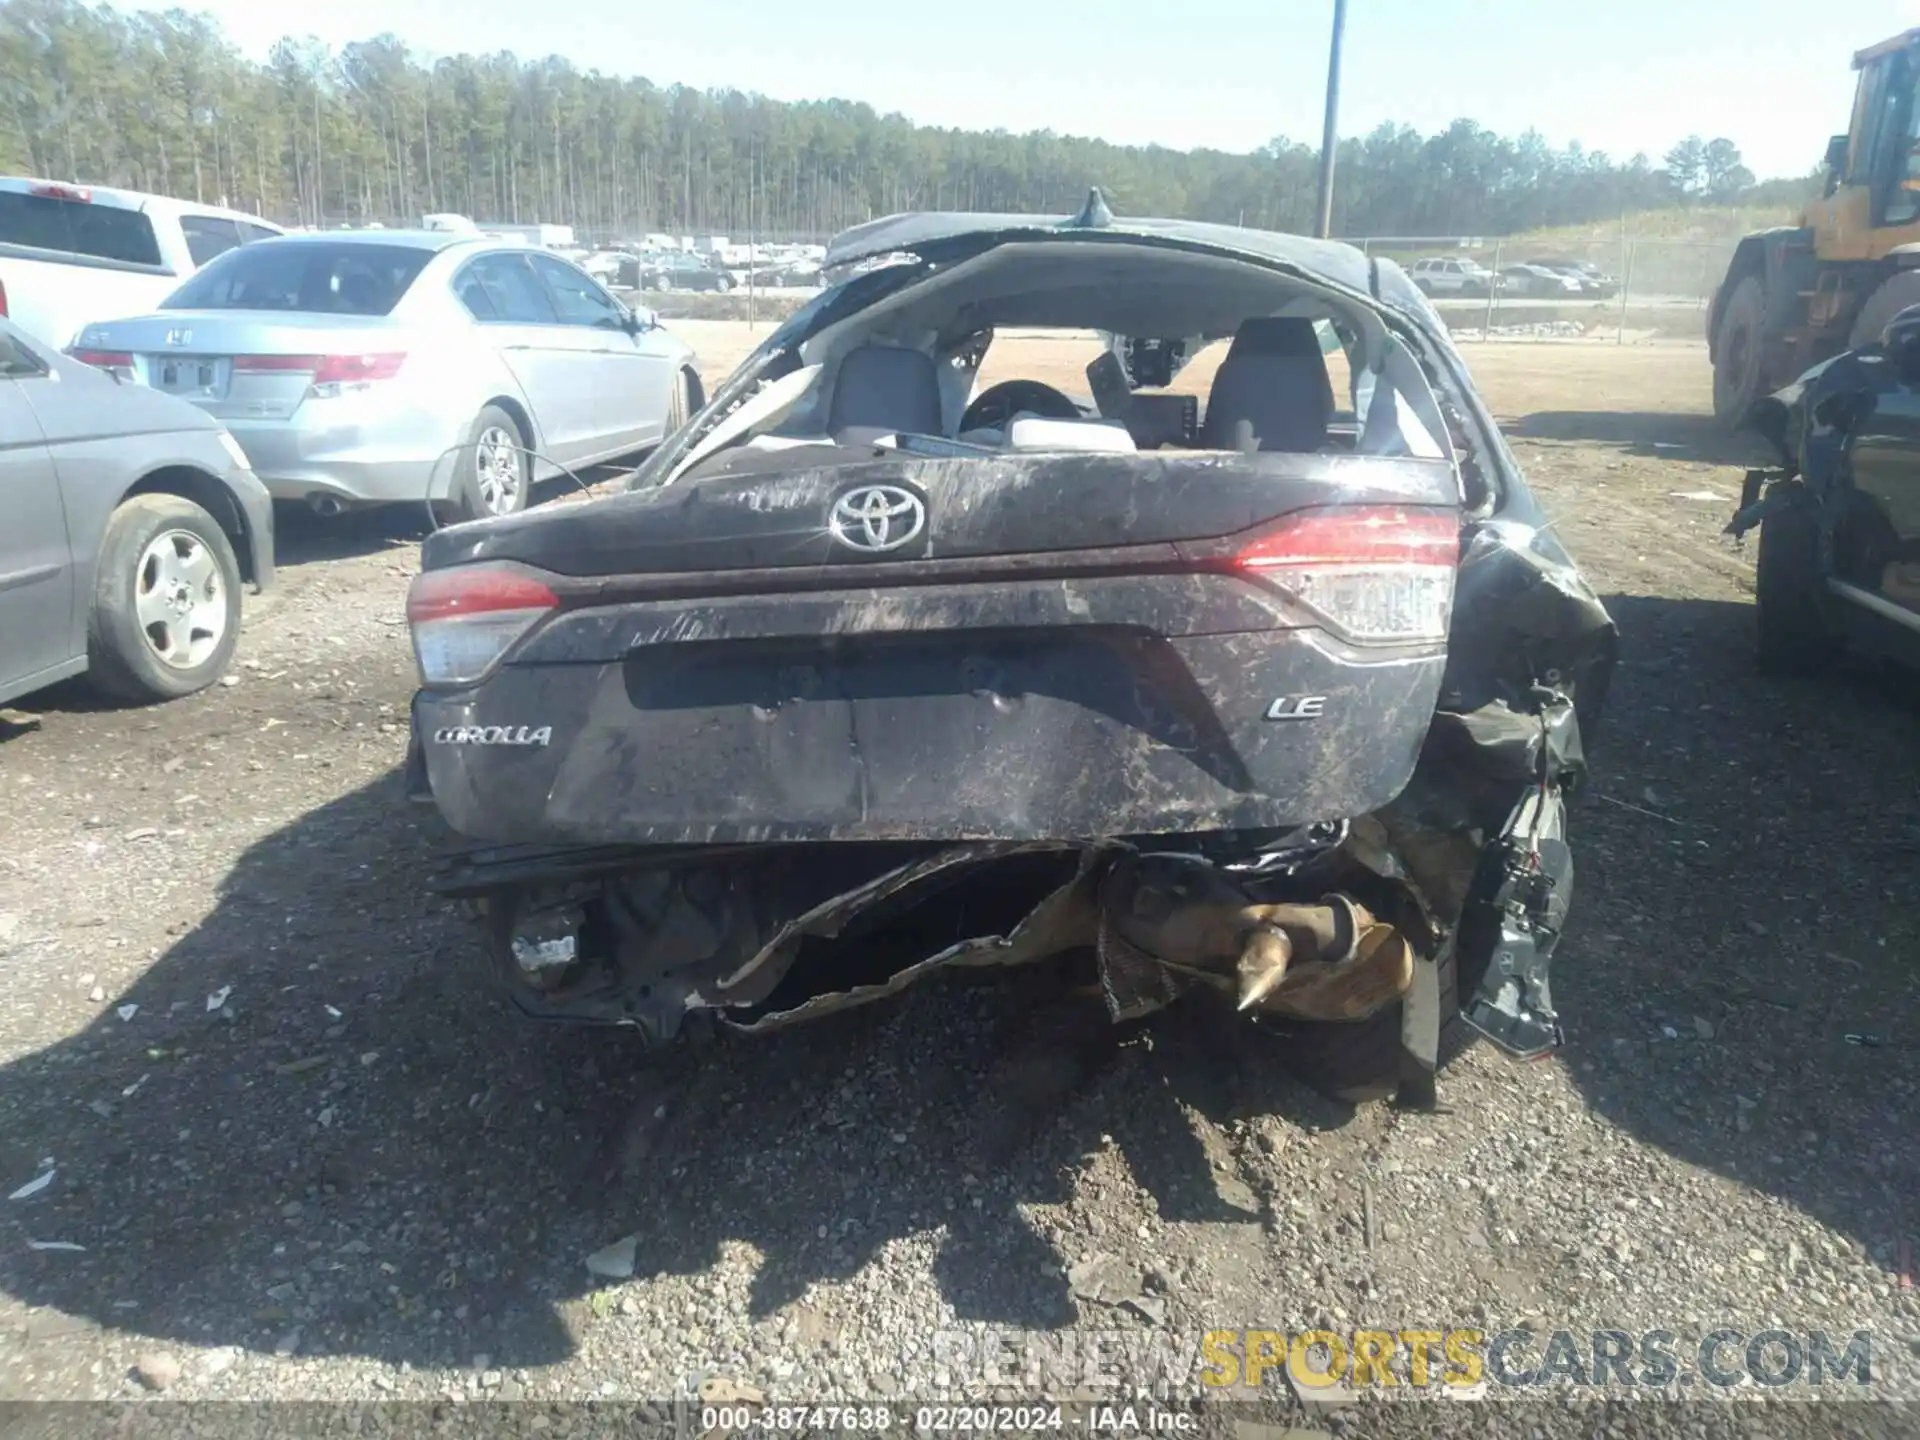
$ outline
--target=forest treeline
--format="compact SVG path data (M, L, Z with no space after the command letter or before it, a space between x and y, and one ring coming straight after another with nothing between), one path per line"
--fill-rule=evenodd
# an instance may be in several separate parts
M0 171L125 186L226 204L290 224L417 223L420 215L451 210L487 221L562 221L602 239L654 231L817 238L880 214L927 208L1069 213L1099 183L1117 211L1306 230L1314 218L1317 151L1280 138L1250 153L1124 146L1078 137L932 128L846 100L788 102L583 71L557 56L530 60L506 53L422 59L388 35L333 50L311 39L285 39L262 65L242 55L208 16L180 10L124 12L71 0L0 0ZM1354 236L1497 235L1550 226L1617 222L1622 214L1707 201L1793 202L1813 185L1805 177L1756 184L1730 140L1681 139L1660 161L1550 145L1535 133L1504 138L1465 118L1431 136L1391 123L1340 145L1335 233Z

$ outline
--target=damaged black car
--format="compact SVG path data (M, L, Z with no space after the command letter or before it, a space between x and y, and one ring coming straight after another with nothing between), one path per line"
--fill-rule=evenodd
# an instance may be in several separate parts
M1431 1102L1444 1033L1460 1021L1518 1056L1540 1055L1561 1041L1548 975L1573 888L1566 819L1615 660L1615 626L1542 519L1439 317L1397 265L1340 244L1211 224L1117 218L1096 190L1071 218L924 213L879 220L839 236L825 261L834 284L779 327L617 496L439 531L427 540L407 606L420 673L410 774L455 834L438 886L475 903L490 971L528 1017L631 1026L656 1043L697 1025L757 1033L885 997L945 967L1081 964L1089 997L1122 1023L1204 990L1267 1031L1306 1078L1339 1094ZM983 387L982 366L1019 332L1082 345L1085 394L1020 374ZM1225 350L1205 394L1179 392L1181 372Z
M1777 467L1748 471L1739 508L1726 529L1736 539L1758 529L1756 576L1757 661L1764 674L1807 675L1822 671L1849 649L1920 667L1920 305L1898 312L1875 341L1822 361L1793 383L1754 404L1742 424L1767 440L1780 458Z

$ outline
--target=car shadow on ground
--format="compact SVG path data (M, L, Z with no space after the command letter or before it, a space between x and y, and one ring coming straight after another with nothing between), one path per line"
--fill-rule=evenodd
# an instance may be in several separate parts
M1763 678L1754 668L1752 607L1739 603L1618 596L1605 599L1622 631L1622 655L1595 757L1595 783L1573 820L1578 879L1570 934L1555 963L1555 996L1570 1034L1569 1070L1594 1112L1676 1158L1784 1201L1892 1262L1901 1238L1920 1235L1920 1155L1910 1141L1920 1088L1920 779L1915 737L1920 684L1861 658L1816 679Z
M1714 416L1691 413L1600 411L1538 411L1502 424L1503 432L1512 439L1569 442L1606 445L1639 456L1733 465L1766 465L1776 459L1756 435L1729 432Z
M1191 1118L1275 1111L1336 1144L1354 1116L1284 1078L1272 1047L1224 1047L1205 1014L1178 1009L1152 1028L1091 1038L1050 970L929 983L903 997L763 1039L732 1040L702 1062L643 1063L626 1033L541 1028L502 1012L475 979L475 933L425 890L432 824L389 774L249 847L222 883L217 907L84 1030L0 1068L0 1183L8 1192L54 1163L45 1189L1 1208L0 1288L16 1299L141 1337L454 1366L483 1351L507 1368L557 1363L576 1352L590 1252L631 1233L640 1277L699 1277L729 1248L759 1256L745 1308L757 1320L898 1245L938 1244L933 1267L956 1319L1052 1327L1074 1318L1065 1262L1168 1221L1256 1227L1280 1198L1222 1181L1234 1168ZM1771 1195L1884 1254L1915 1227L1920 1165L1909 1140L1920 1071L1913 858L1920 844L1911 695L1864 666L1792 685L1752 675L1747 606L1612 596L1627 652L1575 829L1580 894L1555 973L1573 1079L1594 1113L1689 1164ZM1076 1171L1122 1164L1150 1201L1077 1197ZM663 1096L680 1097L650 1149L632 1141ZM703 1288L686 1296L690 1327L722 1301Z
M184 1342L457 1366L483 1350L500 1366L540 1366L573 1354L580 1299L597 1286L582 1258L636 1230L640 1276L696 1276L741 1243L763 1256L746 1308L763 1318L819 1280L852 1275L891 1245L947 1228L934 1267L958 1318L1051 1327L1073 1318L1062 1253L1022 1210L1067 1201L1085 1157L1112 1146L1153 1203L1120 1217L1128 1243L1145 1221L1234 1221L1254 1233L1271 1198L1225 1188L1187 1112L1282 1111L1312 1130L1339 1129L1354 1113L1288 1080L1266 1046L1247 1064L1224 1063L1206 1017L1180 1011L1144 1032L1085 1026L1092 998L1069 996L1052 969L923 984L905 997L767 1037L730 1037L700 1063L642 1061L631 1033L543 1027L506 1013L482 986L475 929L425 889L437 820L405 800L392 773L252 845L225 876L214 911L169 946L88 1028L0 1068L0 1189L10 1191L54 1163L46 1189L1 1209L0 1288L16 1299L130 1334ZM632 1151L630 1123L690 1073L697 1082L648 1154ZM1041 1059L1009 1078L1006 1059Z

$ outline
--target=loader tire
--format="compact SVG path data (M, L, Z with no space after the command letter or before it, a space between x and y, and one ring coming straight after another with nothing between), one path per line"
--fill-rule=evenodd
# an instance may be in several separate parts
M1718 337L1714 350L1713 398L1716 419L1727 428L1739 428L1751 406L1764 394L1766 298L1762 277L1748 274L1737 283L1722 313Z
M1833 603L1824 585L1820 564L1819 521L1813 504L1801 486L1784 487L1795 493L1793 501L1767 514L1760 527L1756 574L1757 665L1764 674L1780 676L1816 674L1832 662L1841 650L1842 638L1832 614Z
M1899 271L1886 280L1869 296L1851 327L1848 344L1850 349L1857 350L1870 345L1878 345L1888 323L1904 310L1920 303L1920 271Z

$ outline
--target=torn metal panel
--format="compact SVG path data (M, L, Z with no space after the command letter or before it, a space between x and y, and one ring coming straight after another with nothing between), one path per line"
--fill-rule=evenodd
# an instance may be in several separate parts
M1103 862L1104 851L1090 848L1079 853L1079 864L1071 879L1052 892L1006 933L977 936L954 944L878 982L820 994L788 1009L767 1011L747 1021L726 1020L731 1028L752 1033L763 1032L892 996L936 970L950 966L1009 966L1029 963L1086 944L1094 930L1093 901L1094 878Z

